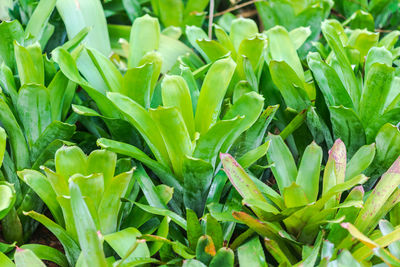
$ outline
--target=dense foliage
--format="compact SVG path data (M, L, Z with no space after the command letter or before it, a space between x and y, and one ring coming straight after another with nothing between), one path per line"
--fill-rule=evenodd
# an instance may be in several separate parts
M0 266L37 267L55 264L62 267L198 266L400 266L400 31L400 0L258 0L1 0L0 8Z

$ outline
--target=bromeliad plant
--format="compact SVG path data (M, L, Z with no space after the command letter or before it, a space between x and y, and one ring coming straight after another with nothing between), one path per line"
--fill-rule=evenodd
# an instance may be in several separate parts
M324 61L318 53L310 53L307 58L308 64L323 97L324 102L328 108L328 114L321 113L321 118L329 116L334 138L341 138L348 148L350 156L354 154L360 146L371 143L375 141L377 153L373 166L369 173L375 177L380 174L394 162L400 152L400 133L396 126L400 120L400 96L399 79L396 74L397 67L395 61L399 57L398 50L395 46L399 34L395 31L379 40L379 34L361 30L353 30L348 37L340 24L336 21L329 20L322 23L322 31L327 42L332 51Z
M113 238L119 230L124 213L121 198L130 196L136 180L132 178L133 170L119 173L115 173L117 168L127 164L124 162L118 162L116 154L105 150L97 150L86 156L79 147L61 147L55 154L55 171L43 166L44 176L40 171L26 169L18 172L18 176L39 196L49 209L54 219L54 222L45 216L34 211L25 212L26 215L38 221L50 230L59 240L64 248L69 263L72 267L82 261L87 266L107 266L104 254L100 233L113 249L120 253L121 244L116 243ZM131 242L136 243L134 236L141 233L132 227ZM146 244L141 244L139 250L147 249ZM128 250L129 246L123 249ZM128 229L124 230L129 233Z
M319 190L320 167L322 156L322 149L314 143L307 147L301 161L298 170L288 149L279 136L270 136L270 146L267 153L268 159L272 164L271 169L277 183L279 193L275 192L272 188L249 176L235 160L229 154L222 154L221 159L224 169L233 185L243 198L243 204L251 209L252 213L241 211L233 211L233 218L249 226L249 228L266 238L267 249L278 260L278 256L286 255L282 260L289 264L296 264L300 259L303 244L313 244L319 233L321 227L329 231L328 239L337 244L339 249L351 247L352 242L347 237L346 230L331 224L344 221L355 224L363 233L368 234L375 228L379 220L393 208L399 200L398 189L400 174L399 169L400 157L382 177L373 192L368 197L363 206L363 198L364 192L361 187L352 187L358 184L363 184L368 178L361 174L373 160L375 150L374 145L365 146L360 149L347 164L346 149L342 141L336 141L330 152L329 158L325 166L322 181L322 189ZM347 196L343 193L353 188Z
M2 170L2 175L6 181L13 184L16 192L16 199L13 207L8 215L2 220L3 230L3 236L8 242L17 241L21 243L27 240L36 227L36 223L24 216L22 211L33 210L41 212L43 208L43 204L34 192L24 184L19 182L15 172L27 168L37 169L48 160L52 158L55 151L62 146L65 140L69 140L75 132L74 116L68 117L71 103L75 92L76 84L68 80L61 71L57 71L55 64L44 55L38 42L34 41L35 37L24 38L26 33L17 21L0 23L0 32L4 38L0 51L1 58L0 75L0 85L2 89L0 96L0 120L8 136L9 149L4 153L4 164ZM64 48L68 49L81 40L77 39L65 44Z

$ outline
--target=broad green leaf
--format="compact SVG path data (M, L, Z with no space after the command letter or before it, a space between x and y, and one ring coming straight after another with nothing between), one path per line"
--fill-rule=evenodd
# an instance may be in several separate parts
M319 188L320 167L322 159L322 149L314 142L308 146L304 152L299 168L296 180L296 184L297 184L301 187L305 194L309 203L317 200Z
M101 232L105 234L109 234L114 232L117 230L118 220L118 214L120 210L121 204L121 198L125 196L130 182L131 182L133 171L132 169L131 171L122 173L115 177L110 180L109 185L105 190L98 208L98 212L100 221Z
M240 121L238 126L229 136L222 147L222 151L225 152L229 149L234 142L243 132L251 127L257 120L261 114L263 109L264 103L264 98L259 94L255 92L251 92L241 96L231 107L226 113L223 118L225 120L233 119L237 116L244 116L244 119ZM251 106L251 109L247 108Z
M207 198L207 194L211 184L214 172L213 166L208 162L201 159L190 157L185 157L183 163L183 167L182 171L184 184L184 189L183 193L184 199L184 203L186 207L196 212L199 217L203 214Z
M104 55L97 50L93 49L86 48L86 52L87 52L90 58L97 69L108 88L108 91L115 92L120 92L122 89L122 82L123 78L121 74L115 65Z
M249 151L238 159L238 163L245 169L250 167L252 165L258 160L264 156L265 156L268 150L269 146L269 140L262 145L257 148L254 149Z
M363 90L363 93L361 97L359 109L360 118L364 126L368 125L370 121L382 114L391 85L394 75L394 68L388 66L385 64L374 63L376 64L371 65L367 76Z
M196 214L193 210L187 208L186 211L187 231L187 236L189 244L189 247L194 251L196 248L197 243L203 232L198 218Z
M2 99L0 99L0 119L2 126L6 131L11 146L11 150L14 155L19 155L15 159L15 166L17 170L21 170L25 168L29 168L30 166L29 152L25 137L19 125L10 108L6 102Z
M35 9L25 29L25 33L28 37L29 34L35 37L34 39L37 40L41 39L44 29L54 9L56 4L56 0L47 0L45 1L41 1Z
M31 146L32 146L50 123L52 119L51 116L50 98L47 90L42 86L32 84L28 84L21 87L18 98L17 105L17 110L20 118L24 126L28 141Z
M129 67L136 67L139 63L143 56L148 52L159 49L160 37L160 27L157 19L153 18L148 15L146 15L135 20L132 26L130 36L130 44L128 64Z
M348 163L346 169L346 174L345 179L347 180L354 177L354 176L358 175L368 168L368 167L372 162L375 156L375 145L374 143L370 145L365 145L363 146L356 152Z
M375 63L386 64L388 68L392 66L392 53L383 47L372 47L369 51L366 58L365 63L365 77L368 77L368 74L370 69ZM381 66L379 67L375 67L378 68L382 68Z
M285 100L287 106L296 110L299 111L306 109L310 105L310 101L309 97L304 89L304 82L300 79L292 68L284 61L280 61L270 60L269 68L273 82L275 83L279 90Z
M311 34L311 31L310 26L308 27L299 27L290 31L289 34L291 40L296 50L300 48L306 41Z
M206 224L206 226L205 230L206 234L207 235L211 237L215 246L215 249L218 250L223 247L223 234L221 226L217 220L210 214L207 214L205 218Z
M300 81L304 83L305 82L304 73L301 63L296 51L295 45L292 41L290 35L285 28L280 26L277 26L268 30L266 33L268 37L269 45L268 49L271 60L279 62L285 62L295 73Z
M150 115L155 123L165 143L166 148L175 174L182 180L182 173L184 158L187 155L192 155L192 145L189 133L188 131L181 113L180 113L178 108L174 107L168 108L160 107L156 109L152 109L149 111Z
M15 263L17 267L23 267L27 266L38 267L44 267L46 266L31 250L27 249L17 248L16 252L14 256L15 260Z
M14 188L13 185L3 181L1 181L0 184L1 201L0 202L0 218L4 218L8 213L12 207L13 207L16 200L16 196L15 195L16 193Z
M140 66L128 69L123 78L122 84L122 88L121 93L126 96L127 96L144 107L149 109L151 101L150 93L151 81L151 76L153 72L154 64L145 64Z
M104 189L105 187L104 182L104 178L102 173L92 173L91 175L85 176L81 174L75 174L70 177L68 181L72 181L77 184L81 192L83 197L91 199L89 201L85 200L92 203L94 208L97 209L104 193ZM93 219L97 212L92 214Z
M114 153L110 151L104 150L96 150L92 152L91 152L88 157L88 166L87 173L89 174L100 173L103 175L104 181L104 188L107 188L109 184L114 176L115 169L117 160L117 155Z
M159 16L165 27L172 26L181 26L182 21L183 17L183 2L179 0L159 0L158 3L159 12L160 12Z
M310 201L309 201L305 192L302 188L302 187L297 184L294 182L289 186L284 188L282 194L284 199L285 205L288 208L293 208L295 207L307 205Z
M18 71L19 76L21 81L21 86L29 83L34 83L42 85L44 84L44 64L41 50L40 45L36 43L26 47L24 47L15 41L14 44L15 57L17 65Z
M2 37L2 41L0 45L0 61L5 63L13 72L16 72L17 66L15 57L14 52L14 41L15 39L18 43L22 43L24 38L24 31L19 21L18 20L8 21L3 20L0 24L0 34Z
M197 39L197 43L201 50L206 54L208 59L210 59L212 63L213 62L228 54L230 52L218 42L214 40L202 39Z
M181 114L184 120L187 129L188 130L192 141L194 138L194 133L195 129L194 122L194 118L192 106L192 102L191 98L190 91L187 84L183 78L179 76L166 76L163 80L161 87L162 87L162 98L164 106L169 107L176 107Z
M238 248L238 258L240 266L252 265L253 266L265 266L267 265L264 254L263 249L260 242L257 238L253 238Z
M124 262L129 263L141 258L146 258L150 256L150 253L147 244L143 242L139 243L137 238L141 236L141 234L138 230L132 227L130 227L120 231L103 236L106 241L115 251L121 258L125 258ZM132 251L130 250L136 246L136 248Z
M15 267L15 265L4 253L0 252L0 262L1 266L8 267Z
M79 188L77 184L70 180L71 204L72 210L74 218L76 228L81 249L84 256L84 260L87 265L93 265L101 267L106 267L107 265L104 254L100 239L99 238L95 224L92 218L89 210L83 198ZM111 214L114 216L116 214Z
M225 247L223 247L219 249L216 254L211 261L209 266L212 267L217 267L221 266L232 267L234 266L234 255L233 251L229 248Z
M21 245L21 249L26 249L32 251L39 259L44 260L50 261L55 263L62 267L68 267L69 265L67 259L63 253L56 249L51 247L39 244L26 244L22 246Z
M232 21L230 32L230 37L233 45L236 51L238 51L241 43L245 39L254 37L258 32L258 29L256 24L253 20L245 18L239 18Z
M198 101L195 117L195 122L196 130L202 135L206 133L217 121L220 111L222 102L229 84L233 75L236 65L236 63L231 58L227 58L216 61L209 70L203 82Z
M87 157L84 153L79 147L75 146L69 147L65 146L56 151L55 158L55 165L57 174L61 175L67 182L69 178L74 174L78 174L87 175Z
M294 161L293 157L290 151L280 136L269 135L270 145L267 154L268 162L271 164L275 164L271 168L278 185L279 191L282 192L284 188L289 186L295 181L298 174L296 165Z
M92 27L92 28L85 39L85 41L89 47L94 48L101 52L103 55L107 56L111 53L110 41L108 33L106 19L101 3L95 0L64 0L62 1L57 1L56 6L57 10L61 17L65 25L69 40L73 39L77 35L86 27Z

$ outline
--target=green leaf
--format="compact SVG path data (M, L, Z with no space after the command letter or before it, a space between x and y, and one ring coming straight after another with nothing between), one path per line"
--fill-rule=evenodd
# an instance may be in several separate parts
M190 137L182 115L177 108L173 107L169 108L161 107L156 108L158 109L150 109L149 113L151 117L155 123L164 141L174 172L180 180L183 180L183 175L182 175L184 159L185 155L191 155L192 151L192 145Z
M129 68L138 66L139 62L146 53L151 51L158 50L159 46L160 38L160 27L157 19L153 18L148 15L146 15L135 20L132 26L130 36L130 45L128 63Z
M63 253L56 249L48 246L37 244L26 244L22 246L21 245L21 249L26 249L32 251L36 256L42 260L52 261L53 262L57 264L61 267L68 267L69 265L67 259Z
M15 258L15 262L16 266L20 266L23 267L27 266L38 267L44 267L46 266L32 251L28 249L24 249L18 248L14 256Z
M160 14L160 18L163 23L165 27L172 26L181 26L182 21L183 17L183 2L179 0L166 0L162 1L158 0L158 6Z
M389 92L394 75L394 68L390 67L385 64L375 63L370 67L365 83L362 96L360 102L359 110L360 118L364 126L368 125L374 119L382 114Z
M211 261L209 266L212 267L217 267L221 266L232 267L234 266L234 254L232 250L229 248L223 247L219 249L216 254Z
M193 210L187 208L186 210L187 230L187 238L189 243L189 247L194 251L195 251L197 244L197 243L203 232L198 218L196 214Z
M296 50L300 48L306 41L311 34L311 30L309 25L308 27L299 27L292 30L289 33L290 38Z
M114 232L117 230L118 220L118 216L121 206L121 198L124 197L127 192L128 187L131 182L133 171L132 169L131 171L122 173L115 177L110 180L109 185L105 190L100 202L99 206L98 211L100 222L101 232L104 234L109 234Z
M374 143L370 145L365 145L363 146L356 152L348 163L346 169L346 176L345 180L347 180L358 175L368 168L372 162L375 156L376 147Z
M64 220L62 211L57 201L57 196L52 187L51 184L42 173L32 170L24 170L18 172L18 176L28 185L30 186L35 193L39 195L39 196L49 209L56 221L59 225L64 226Z
M4 218L13 207L16 200L15 191L13 185L3 181L0 181L0 191L1 195L0 208L0 219Z
M307 205L309 201L305 192L302 188L302 187L297 184L294 182L289 186L284 188L282 192L282 194L284 198L285 205L287 208L291 208L296 207Z
M4 253L0 252L0 262L1 266L8 267L16 267L15 265Z
M185 122L186 127L188 130L192 140L194 136L194 117L192 109L192 102L190 92L188 86L183 78L179 76L167 76L163 79L162 86L162 98L164 106L169 107L176 107L182 115Z
M201 159L194 158L190 157L185 157L183 164L183 172L182 172L184 180L184 189L183 193L184 197L184 203L186 207L196 212L199 217L203 214L209 188L211 184L214 172L213 166L209 163Z
M206 223L206 227L205 229L206 235L210 236L212 239L215 246L215 249L218 250L223 247L223 240L224 242L223 234L221 226L217 220L210 214L207 214L205 218Z
M151 98L150 94L151 82L151 78L154 68L154 64L145 64L140 66L128 69L123 78L122 87L121 93L127 96L141 105L146 108L150 108Z
M269 64L269 68L273 82L275 83L283 97L287 106L296 110L299 111L306 109L310 105L310 101L309 97L304 89L304 82L300 79L292 68L284 61L279 61L271 60Z
M244 244L238 248L238 258L240 266L244 266L248 265L255 266L265 266L267 265L264 254L263 249L260 242L258 238L252 238L252 239Z
M240 45L244 39L251 38L258 33L258 28L256 24L253 20L245 18L239 18L232 21L230 32L230 38L235 49L237 52L239 49Z
M29 83L33 83L41 85L45 84L44 83L44 64L41 50L40 45L36 43L26 47L22 46L15 41L14 44L14 49L16 62L17 64L18 72L21 82L21 86Z
M24 31L19 21L18 20L8 21L3 20L0 24L0 34L2 37L2 41L0 45L0 62L4 62L12 71L12 72L16 73L16 59L14 53L14 40L18 42L18 43L22 43L24 38Z
M129 263L134 261L140 258L146 258L150 257L150 253L147 244L143 242L139 243L137 238L141 236L141 234L138 230L132 227L130 227L120 231L103 236L106 241L115 251L121 258L125 258L124 262ZM135 245L136 247L132 252L131 250Z
M101 3L95 0L84 1L82 0L73 1L69 0L67 1L57 1L56 6L57 10L64 22L69 40L73 39L77 35L86 27L92 27L89 33L85 39L85 41L88 47L94 48L101 52L103 55L108 56L111 52L110 42L107 27L106 18Z
M84 256L84 260L88 266L93 264L100 267L107 266L103 250L93 219L87 206L83 198L79 188L77 184L70 180L71 205L77 232L81 249Z
M28 141L31 146L34 144L41 134L51 122L51 112L49 95L46 89L42 86L30 84L22 86L19 92L18 100L17 105L17 110L20 118L24 126Z
M104 188L108 188L108 186L111 182L114 176L115 169L117 160L117 155L114 153L110 151L102 150L96 150L92 152L91 152L88 157L88 161L87 165L88 165L87 173L89 174L100 173L103 175L104 183Z
M25 29L25 33L28 37L29 34L35 37L34 40L38 40L41 39L44 29L46 26L51 14L54 9L56 4L56 0L48 0L40 2L39 3L38 5L35 9Z
M286 63L289 68L293 70L295 74L302 83L305 83L304 72L301 63L296 51L295 46L291 39L290 35L285 28L280 26L277 26L268 30L266 33L268 37L269 43L269 48L268 46L269 54L272 60L278 62L282 62Z
M297 184L301 187L305 194L309 203L316 201L318 196L319 187L320 167L322 160L322 149L314 142L308 146L304 152L299 168L296 180L296 184Z
M196 130L202 135L206 133L216 122L221 109L221 105L227 89L233 75L236 65L234 61L230 58L220 59L213 64L209 70L204 80L199 97L195 117L195 122Z
M296 165L294 161L293 157L290 151L280 136L271 135L268 137L270 141L270 146L267 153L268 161L271 164L275 164L271 168L278 185L280 192L283 192L284 188L289 186L295 181L298 174Z

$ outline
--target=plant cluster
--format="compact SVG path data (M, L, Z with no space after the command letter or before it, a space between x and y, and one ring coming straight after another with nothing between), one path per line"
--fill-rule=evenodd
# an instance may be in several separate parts
M0 266L10 267L75 266L79 267L178 266L192 267L249 266L400 266L400 56L399 35L400 6L397 0L268 0L263 1L213 0L5 0L0 4ZM37 235L46 235L49 240L38 242Z

